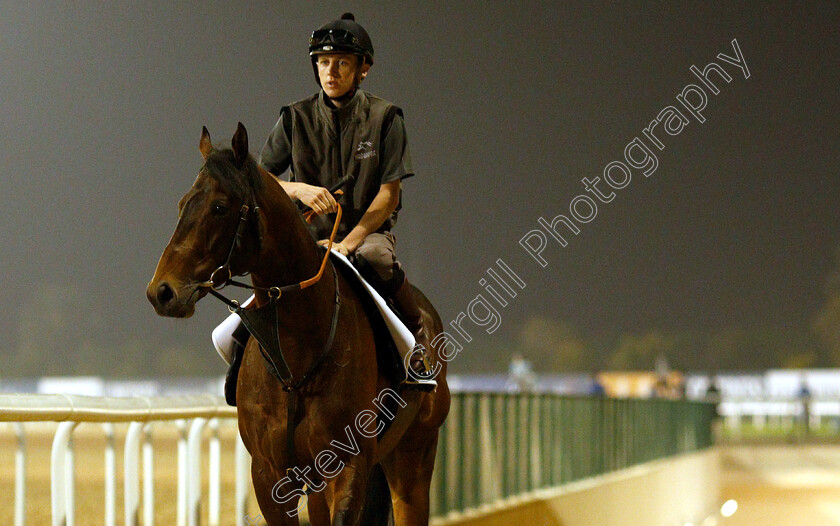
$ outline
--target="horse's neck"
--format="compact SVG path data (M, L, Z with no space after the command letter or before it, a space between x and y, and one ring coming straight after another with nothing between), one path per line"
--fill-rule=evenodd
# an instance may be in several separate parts
M297 209L283 189L270 174L262 173L264 180L264 189L257 198L258 205L266 220L261 257L251 272L253 283L259 287L285 286L301 282L314 276L319 270L323 254L312 238ZM328 267L321 281L310 289L291 294L306 298L306 303L311 306L312 315L321 316L327 307L318 308L322 305L327 306L332 305L333 291L332 277ZM292 308L287 301L280 301L285 307ZM330 281L327 287L325 281Z

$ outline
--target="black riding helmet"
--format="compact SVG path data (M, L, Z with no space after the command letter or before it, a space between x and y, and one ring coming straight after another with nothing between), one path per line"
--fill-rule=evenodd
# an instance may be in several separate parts
M324 25L312 32L309 41L309 51L316 80L320 87L316 63L317 55L327 53L346 52L362 57L363 61L371 65L373 64L374 49L370 38L366 30L356 22L353 13L345 13L338 19Z

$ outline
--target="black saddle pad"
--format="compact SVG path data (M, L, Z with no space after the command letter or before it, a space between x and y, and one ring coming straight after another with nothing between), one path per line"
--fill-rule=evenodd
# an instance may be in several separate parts
M358 297L373 331L377 353L377 361L379 368L395 387L400 384L404 376L397 348L381 314L369 293L352 270L340 263L333 266L344 276Z

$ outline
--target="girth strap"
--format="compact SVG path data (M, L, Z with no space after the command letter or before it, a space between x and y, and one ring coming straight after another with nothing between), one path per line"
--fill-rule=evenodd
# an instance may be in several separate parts
M295 443L296 418L298 399L298 391L294 390L287 390L287 413L286 426L287 430L286 435L286 454L289 466L286 470L290 480L294 474L292 470L295 466L297 462Z

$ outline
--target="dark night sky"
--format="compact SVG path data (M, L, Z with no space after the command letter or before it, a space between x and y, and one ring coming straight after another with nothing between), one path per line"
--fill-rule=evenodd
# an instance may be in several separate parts
M478 280L501 257L528 285L502 312L502 327L491 338L513 338L520 324L532 315L563 319L592 335L651 329L673 330L757 326L791 327L805 325L823 301L822 287L840 243L837 115L840 10L837 3L658 3L476 2L426 3L320 2L317 8L282 2L181 3L19 3L5 3L0 20L1 195L4 220L0 223L1 353L14 355L20 341L21 305L59 285L78 291L98 328L93 341L106 346L136 339L161 348L206 341L209 360L216 360L209 342L209 330L228 313L223 305L206 299L189 322L157 318L143 292L175 224L177 199L188 189L202 163L197 148L202 124L217 141L228 142L239 120L248 128L253 151L260 148L282 105L311 94L316 89L305 47L310 30L350 9L373 36L377 61L364 87L403 107L417 176L404 183L404 209L397 229L398 251L410 277L426 291L447 323L481 291ZM702 125L693 119L678 136L664 136L657 170L647 179L634 169L631 182L562 248L550 240L543 269L517 244L543 218L568 213L569 201L584 192L581 178L601 176L608 162L622 159L624 148L689 83L698 83L688 67L719 62L734 80L709 97ZM737 39L751 76L716 58L719 52L734 56L731 40Z

